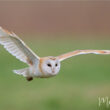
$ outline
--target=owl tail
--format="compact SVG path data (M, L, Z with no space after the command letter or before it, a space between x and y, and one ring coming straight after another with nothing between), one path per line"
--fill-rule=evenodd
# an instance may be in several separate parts
M25 69L13 70L13 72L19 75L23 75L24 77L28 77L29 75L29 68L23 68Z

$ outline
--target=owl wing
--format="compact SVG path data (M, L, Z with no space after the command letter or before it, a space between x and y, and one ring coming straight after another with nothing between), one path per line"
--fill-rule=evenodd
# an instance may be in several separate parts
M18 59L23 62L31 65L37 60L38 62L39 58L27 45L26 47L26 45L15 33L11 33L7 31L0 27L0 44L3 45L6 50Z
M84 54L110 54L110 50L78 50L71 52L58 56L58 58L61 62L62 61L73 56Z

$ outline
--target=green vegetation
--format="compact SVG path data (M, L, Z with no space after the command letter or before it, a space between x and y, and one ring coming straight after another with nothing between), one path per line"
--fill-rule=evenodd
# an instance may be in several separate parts
M106 106L104 105L100 107L98 105L98 97L103 97L110 96L110 56L108 55L83 55L74 57L64 61L61 66L61 70L59 74L55 77L46 79L35 79L31 82L27 82L22 76L15 75L12 71L14 69L20 69L27 66L18 60L17 60L6 51L0 45L0 110L107 110ZM49 40L49 38L38 39L33 37L33 40L27 39L27 41L24 37L24 41L27 42L27 45L40 56L57 55L74 50L79 49L110 49L110 39L105 39L107 40L102 39L98 40L91 37L87 39L71 38L54 38L54 37Z

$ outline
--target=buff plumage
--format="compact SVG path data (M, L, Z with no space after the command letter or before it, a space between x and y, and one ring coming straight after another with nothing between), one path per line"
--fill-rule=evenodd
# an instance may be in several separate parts
M45 57L42 58L37 55L22 41L15 33L7 31L1 27L0 28L0 44L3 45L6 50L18 59L23 62L29 65L27 66L29 67L18 70L13 70L15 74L21 75L25 77L26 77L27 80L30 81L35 77L45 78L54 76L58 74L60 70L61 61L62 61L66 59L77 55L86 54L103 54L105 55L110 54L110 50L78 50L64 54L61 55L56 57L51 56Z

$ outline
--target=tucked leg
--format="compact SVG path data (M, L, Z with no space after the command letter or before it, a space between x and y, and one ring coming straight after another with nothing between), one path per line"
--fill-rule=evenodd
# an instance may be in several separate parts
M32 81L33 79L33 77L26 77L27 81Z

